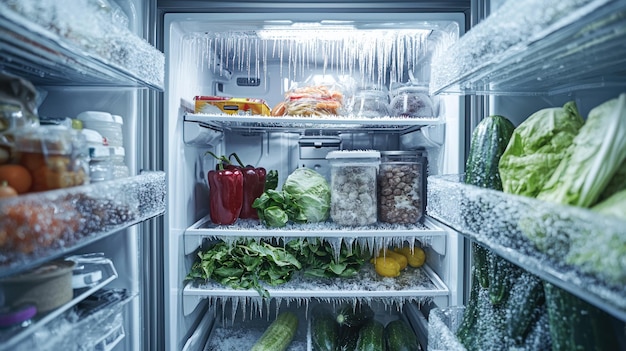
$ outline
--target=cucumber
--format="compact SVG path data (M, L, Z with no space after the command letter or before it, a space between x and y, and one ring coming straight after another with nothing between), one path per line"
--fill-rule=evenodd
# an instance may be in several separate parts
M612 326L612 317L605 312L569 293L545 281L544 290L548 314L550 333L553 351L578 350L588 350L599 351L620 349L618 337Z
M400 319L388 323L385 327L384 332L385 340L387 348L387 351L418 351L419 349L417 337L414 332L404 320Z
M329 310L322 308L313 309L311 324L311 332L313 351L335 351L338 345L339 333L339 326L336 321L333 314Z
M384 328L383 324L375 320L371 320L362 326L359 332L359 338L358 336L356 351L385 351L384 332Z
M473 132L470 145L470 149L466 166L465 183L489 189L502 190L502 184L498 168L499 161L506 148L515 128L513 124L507 118L497 115L492 115L482 120Z
M360 303L355 306L347 304L340 308L337 314L336 319L337 323L341 326L345 326L352 327L361 326L368 322L372 320L374 316L374 312L367 304Z
M357 346L359 336L359 332L362 326L349 327L344 325L345 326L340 326L339 331L339 339L338 344L337 351L354 351Z
M298 324L298 318L293 312L281 312L265 331L257 342L252 346L251 351L284 351L289 346L295 335Z
M505 304L507 333L509 337L517 343L521 345L529 334L533 326L540 318L545 311L544 305L545 305L544 289L542 280L529 273L523 272L515 282L511 291L511 296Z

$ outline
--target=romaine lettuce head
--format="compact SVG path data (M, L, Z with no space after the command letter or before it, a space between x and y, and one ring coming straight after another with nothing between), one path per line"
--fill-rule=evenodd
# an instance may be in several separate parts
M616 98L608 101L596 107L590 111L587 121L573 141L572 146L549 180L545 185L537 197L542 200L583 207L589 207L595 204L609 182L626 158L626 92Z
M575 102L569 101L561 108L548 108L537 111L516 128L499 162L499 170L504 192L534 197L538 194L555 170L580 129L585 122L579 113Z
M329 216L330 204L330 186L324 177L314 170L307 168L298 168L288 176L282 188L283 192L287 193L292 196L292 201L300 211L302 221L307 222L321 222L327 220Z

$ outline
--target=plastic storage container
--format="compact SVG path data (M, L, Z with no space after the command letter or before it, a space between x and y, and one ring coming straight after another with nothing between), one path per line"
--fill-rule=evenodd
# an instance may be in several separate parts
M123 119L119 116L111 114L107 112L95 111L83 111L77 117L77 119L81 120L84 128L95 130L101 134L106 140L106 144L110 146L120 147L124 146L122 127L123 123Z
M357 117L381 117L390 115L389 98L388 94L384 91L378 90L362 90L355 95L353 104L352 105L352 113Z
M122 147L110 147L110 151L112 167L113 171L113 178L116 179L127 177L129 176L129 169L125 163L125 149Z
M396 116L409 117L433 117L435 114L432 101L428 95L427 89L419 86L405 86L390 91L391 99L390 106L392 114Z
M426 185L425 181L426 171L426 159L424 151L382 151L381 156L381 162L378 175L378 218L381 222L409 224L418 222L423 216L425 205Z
M50 125L24 129L15 135L15 147L18 163L27 168L32 178L32 184L29 192L36 192L88 184L89 178L88 151L84 135L78 131L61 126Z
M85 135L89 152L89 170L90 180L92 183L110 180L113 180L113 166L110 153L110 147L104 145L103 138L98 132L90 129L83 129L82 132Z
M331 201L330 215L332 220L339 225L354 226L367 225L377 223L377 175L380 163L380 152L371 150L361 151L333 151L328 153L326 157L330 165Z

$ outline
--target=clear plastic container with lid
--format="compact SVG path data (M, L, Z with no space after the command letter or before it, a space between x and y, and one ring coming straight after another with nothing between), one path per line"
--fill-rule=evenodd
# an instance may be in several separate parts
M120 147L124 147L122 126L123 124L123 119L119 116L111 114L107 112L97 111L85 111L80 113L77 117L82 123L85 128L96 130L98 132L106 139L106 143L110 146Z
M124 178L129 176L129 169L125 163L125 149L122 147L110 147L111 159L113 170L113 178L115 179Z
M431 98L429 97L427 88L418 86L404 86L390 91L391 100L390 103L391 113L396 116L409 117L433 117L435 114L435 110Z
M355 95L353 104L352 105L352 113L357 117L366 117L370 118L388 116L390 115L389 102L389 97L387 92L379 90L361 90Z
M113 167L110 154L109 147L104 145L102 136L96 131L89 129L83 129L82 132L85 136L87 141L87 145L89 149L89 173L91 182L97 182L111 180L113 179Z
M427 160L425 150L415 151L381 151L381 162L378 175L378 217L381 222L409 224L416 223L422 218L425 206L426 184L425 180L426 174L426 164Z
M354 151L333 151L328 153L326 157L330 165L331 205L330 216L336 224L349 226L357 226L373 224L377 222L377 175L380 162L380 152L371 150L358 150Z

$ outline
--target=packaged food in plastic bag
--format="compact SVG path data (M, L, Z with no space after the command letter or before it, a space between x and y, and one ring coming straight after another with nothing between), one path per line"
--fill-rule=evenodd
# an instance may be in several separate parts
M343 104L343 92L322 85L315 86L306 86L290 90L285 95L285 100L277 105L272 110L272 116L290 115L297 116L316 116L339 115Z

